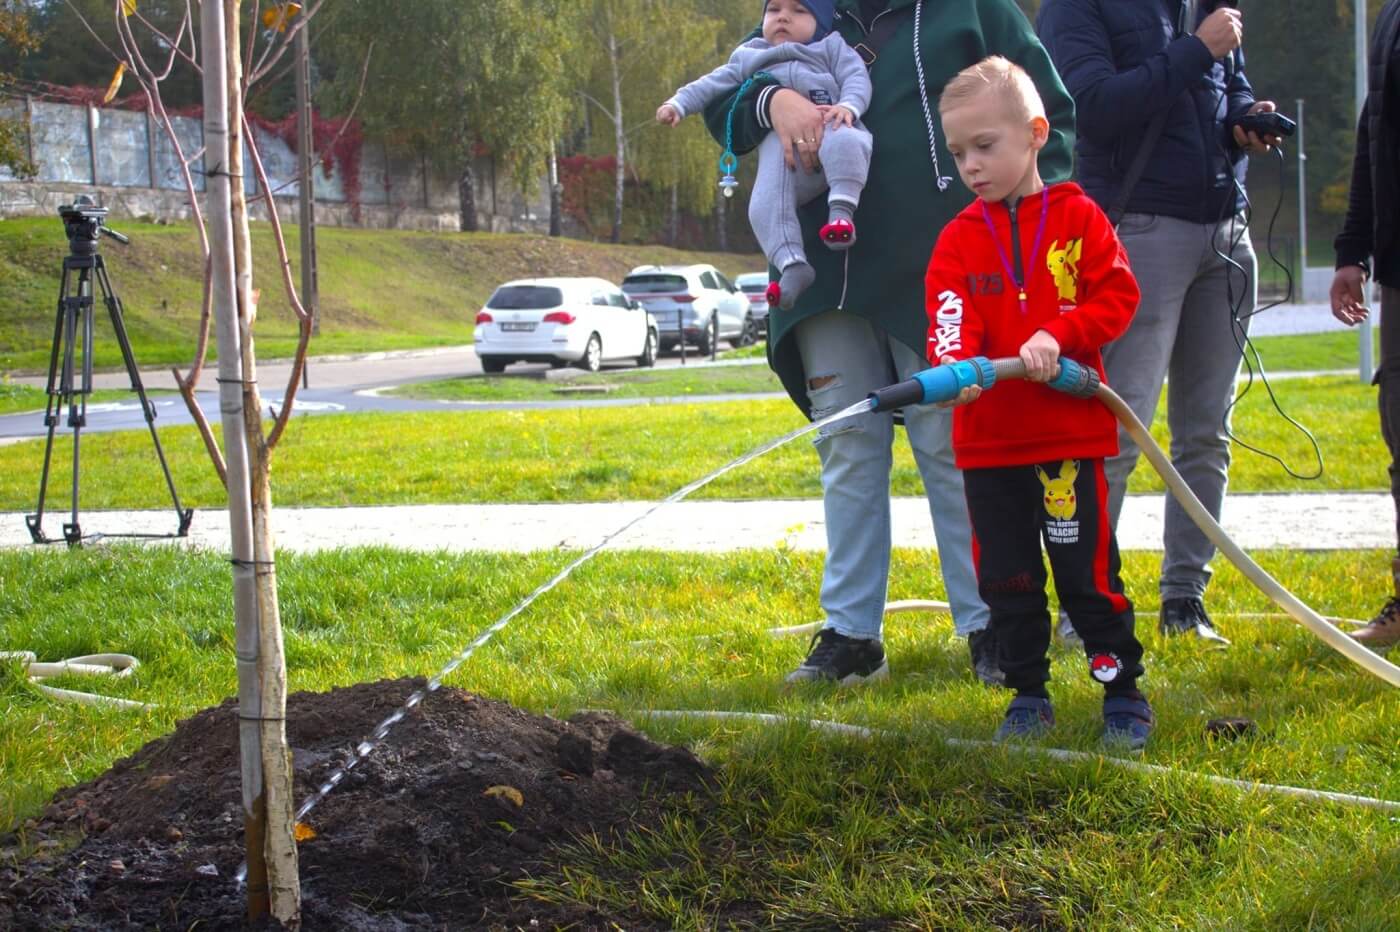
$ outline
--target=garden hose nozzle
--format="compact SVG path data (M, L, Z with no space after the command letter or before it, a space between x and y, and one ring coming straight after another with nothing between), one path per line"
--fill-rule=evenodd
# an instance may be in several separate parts
M977 385L985 389L992 387L998 380L1024 378L1025 369L1021 359L1014 357L991 359L980 356L971 359L934 367L917 373L909 379L870 393L871 411L887 411L911 405L953 401L966 386ZM1053 389L1079 397L1093 397L1099 388L1098 371L1061 356L1059 370L1055 378L1046 384Z

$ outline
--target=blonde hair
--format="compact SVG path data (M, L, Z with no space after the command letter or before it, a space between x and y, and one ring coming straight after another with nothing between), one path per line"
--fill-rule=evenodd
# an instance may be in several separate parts
M940 96L938 105L940 114L967 102L988 91L995 93L1004 102L1011 105L1019 118L1028 121L1036 117L1046 118L1045 107L1032 79L1023 68L1001 56L990 56L964 69L947 82Z

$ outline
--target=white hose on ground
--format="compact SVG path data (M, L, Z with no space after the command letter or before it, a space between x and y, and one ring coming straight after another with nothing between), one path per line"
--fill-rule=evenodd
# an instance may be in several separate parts
M26 651L13 652L0 652L0 660L18 660L24 667L27 678L42 693L59 701L93 705L108 705L120 708L135 709L155 708L151 704L48 686L41 682L46 679L66 675L81 675L122 677L129 676L139 665L138 659L128 654L106 653L80 656L57 662L38 662L34 653Z
M1400 812L1400 802L1357 795L1223 777L1109 756L1019 743L1000 743L987 740L963 739L938 736L950 747L979 750L999 748L1009 752L1070 762L1103 762L1125 770L1156 775L1184 777L1252 792L1363 807L1383 812ZM631 717L650 717L662 719L714 719L747 721L770 725L804 724L815 729L852 737L903 736L899 733L836 722L768 713L698 710L656 710L640 712L613 712Z
M1123 400L1107 385L1100 384L1094 395L1110 409L1163 479L1172 494L1200 529L1232 564L1292 618L1309 629L1329 646L1365 670L1392 685L1400 687L1400 668L1363 646L1315 612L1280 584L1233 541L1195 495L1141 422Z

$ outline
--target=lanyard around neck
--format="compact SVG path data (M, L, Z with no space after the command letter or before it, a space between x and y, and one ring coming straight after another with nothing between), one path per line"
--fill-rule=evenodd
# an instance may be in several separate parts
M1027 310L1027 302L1026 281L1028 277L1026 270L1030 267L1029 263L1023 268L1021 277L1017 276L1005 250L1001 243L985 200L980 202L984 220L992 236L1000 260L1007 276L1017 286L1019 309L1023 315ZM1041 208L1037 229L1030 256L1032 262L1039 253L1047 221L1048 207L1048 186L1042 189ZM1019 249L1019 244L1014 241L1014 226L1012 249Z

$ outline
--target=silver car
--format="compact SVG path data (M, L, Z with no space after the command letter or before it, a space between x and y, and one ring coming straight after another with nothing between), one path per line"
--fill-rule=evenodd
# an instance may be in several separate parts
M757 324L747 298L712 265L696 265L683 266L641 266L632 270L621 284L622 290L632 299L642 304L657 322L661 350L666 351L683 343L695 346L702 355L710 354L719 340L726 340L733 346L749 345L757 338Z
M740 274L734 280L735 284L749 300L750 311L759 335L767 337L769 307L766 294L770 281L769 274L765 271Z

